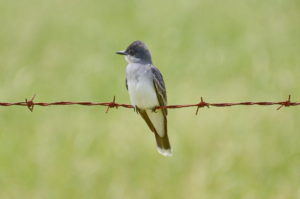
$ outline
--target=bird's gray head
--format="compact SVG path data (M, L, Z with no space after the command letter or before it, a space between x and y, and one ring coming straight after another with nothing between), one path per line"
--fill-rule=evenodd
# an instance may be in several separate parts
M152 61L150 52L146 45L141 41L135 41L129 45L125 51L119 51L115 53L122 55L125 55L125 58L128 63L147 63L152 64Z

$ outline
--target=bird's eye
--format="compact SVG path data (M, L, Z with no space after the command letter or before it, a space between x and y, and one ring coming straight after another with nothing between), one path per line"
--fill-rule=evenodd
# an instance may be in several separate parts
M131 55L134 55L134 52L131 48L128 53Z

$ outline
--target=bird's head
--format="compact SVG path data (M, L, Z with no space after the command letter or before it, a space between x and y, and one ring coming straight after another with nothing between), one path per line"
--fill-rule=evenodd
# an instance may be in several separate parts
M120 55L124 55L127 62L130 63L152 63L152 60L150 52L146 45L141 41L135 41L129 45L125 51L121 51L115 52Z

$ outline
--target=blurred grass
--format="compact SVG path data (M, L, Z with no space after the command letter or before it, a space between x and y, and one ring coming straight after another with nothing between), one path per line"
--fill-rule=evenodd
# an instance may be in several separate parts
M115 55L115 51L124 49L130 42L139 39L145 41L152 51L154 63L158 66L164 75L168 90L169 104L180 104L196 102L203 96L208 102L235 101L278 101L286 99L290 93L293 100L300 101L300 67L300 2L295 0L240 1L236 0L222 1L136 1L94 1L44 1L31 0L27 1L0 1L0 101L20 101L37 93L36 101L78 100L95 101L108 101L116 94L118 102L130 103L124 83L126 62L121 58ZM175 198L270 198L275 199L300 198L300 147L299 142L300 116L299 107L286 108L276 111L274 107L241 107L201 109L198 116L194 116L195 109L169 110L169 132L174 151L173 158L164 158L157 154L153 137L140 117L127 109L110 110L109 114L104 114L104 107L36 107L33 113L22 107L0 108L0 198Z

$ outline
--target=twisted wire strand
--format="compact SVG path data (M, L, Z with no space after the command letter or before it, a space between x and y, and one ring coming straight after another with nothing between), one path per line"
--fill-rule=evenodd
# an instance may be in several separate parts
M114 96L112 101L110 102L94 102L78 101L80 102L73 101L69 101L47 102L34 102L35 96L35 95L30 99L25 99L25 101L17 102L0 102L0 106L8 107L9 106L25 106L32 112L35 106L43 106L41 107L50 106L72 105L93 106L107 106L106 113L108 112L110 108L116 108L120 107L127 108L134 108L132 105L128 104L116 103L116 97ZM253 105L266 106L278 105L277 111L283 107L298 106L299 106L300 102L292 102L291 99L291 95L289 95L287 100L275 102L268 102L264 101L258 102L245 102L215 103L211 103L204 101L202 97L201 98L200 102L192 104L176 105L161 106L155 107L155 110L160 109L173 109L193 107L197 107L196 111L196 115L197 115L200 108L207 107L220 107L243 106L249 106Z

